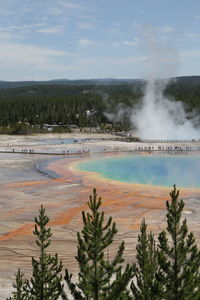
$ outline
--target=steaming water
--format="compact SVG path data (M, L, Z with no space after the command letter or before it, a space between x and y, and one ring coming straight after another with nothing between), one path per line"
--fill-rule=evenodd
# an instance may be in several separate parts
M173 35L164 35L164 33L157 28L149 26L143 26L141 33L140 47L146 58L143 68L143 77L147 80L147 84L141 106L133 110L131 119L134 125L137 129L136 133L140 138L149 139L190 139L194 138L196 139L200 137L200 130L198 117L192 119L190 115L187 114L181 102L166 98L163 92L165 88L169 78L173 77L179 63L179 55L173 46Z
M163 96L164 83L159 85L153 80L147 83L147 85L144 98L143 97L142 105L139 109L134 111L132 116L132 120L134 121L137 128L137 134L140 138L157 139L188 139L195 138L195 139L200 137L200 128L194 125L196 119L188 119L187 115L181 102L172 101Z
M96 159L79 163L77 166L80 171L96 172L105 178L129 183L150 184L150 185L170 187L175 184L179 187L200 187L200 156L152 156L147 156L136 155L132 156L128 156Z

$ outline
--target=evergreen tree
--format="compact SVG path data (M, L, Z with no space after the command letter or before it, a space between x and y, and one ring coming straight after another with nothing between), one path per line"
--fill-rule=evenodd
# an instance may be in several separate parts
M6 300L28 300L30 299L27 292L26 292L24 288L25 286L25 280L23 278L24 274L22 273L21 272L19 268L15 276L16 278L16 280L14 284L13 282L13 286L15 290L15 291L12 292L12 296L8 299Z
M122 271L123 256L124 246L124 242L121 243L115 256L111 261L105 258L105 251L112 243L117 231L115 224L110 217L106 223L104 221L104 212L98 210L102 203L101 197L97 199L96 191L94 188L93 193L88 203L91 213L82 212L83 226L82 232L77 234L78 240L78 249L76 258L78 262L80 271L78 275L78 283L76 284L72 282L72 275L66 269L65 279L71 292L75 299L112 300L127 299L128 291L127 293L126 288L133 274L133 267L128 264L126 265L125 270Z
M157 249L155 243L154 237L152 233L147 234L147 225L143 219L140 229L140 233L141 232L138 236L138 243L136 247L137 254L136 255L137 263L136 268L135 277L131 284L131 289L135 299L140 300L153 300L160 299L161 289L161 285L158 281L156 277L158 270L158 264Z
M192 233L188 234L188 230L186 220L181 221L182 212L184 207L183 201L178 199L179 195L179 192L174 185L174 189L170 192L171 202L166 203L168 213L167 214L167 226L166 231L161 232L159 236L159 248L158 259L160 267L160 271L158 274L158 278L163 282L165 287L162 299L167 300L191 300L200 299L199 277L200 257L200 252L196 246L194 237ZM167 236L168 233L170 240Z
M46 226L49 221L48 215L45 215L45 210L42 205L39 211L39 217L35 219L35 229L33 233L36 237L36 243L39 248L40 254L39 259L32 258L32 263L33 271L32 278L27 282L27 286L26 290L31 296L30 300L54 300L58 299L62 291L61 281L61 277L60 273L62 269L62 263L58 261L57 255L53 256L46 253L46 249L50 244L50 239L52 235L50 228L46 228Z

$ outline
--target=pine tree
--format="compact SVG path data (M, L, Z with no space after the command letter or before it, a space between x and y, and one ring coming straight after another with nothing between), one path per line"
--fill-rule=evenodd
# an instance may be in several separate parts
M200 259L200 252L196 246L194 237L192 233L188 234L188 230L186 220L181 221L182 212L184 207L184 202L178 199L179 193L174 185L174 189L170 192L171 202L166 203L168 213L167 214L167 226L166 231L161 232L159 236L159 249L158 258L160 267L160 271L157 277L165 284L165 288L162 299L167 300L191 300L200 299L199 277ZM168 234L170 239L168 239L167 234Z
M61 277L60 273L62 269L62 263L58 261L57 255L53 256L46 253L46 249L50 244L51 240L50 239L52 235L50 228L46 228L46 226L49 221L48 215L45 215L45 210L42 205L39 211L39 217L35 219L35 229L33 233L36 237L36 243L39 248L40 254L38 260L32 257L32 263L33 271L32 278L27 282L27 286L26 290L31 296L31 300L54 300L58 299L62 291L61 281Z
M122 269L124 246L124 242L121 243L115 256L111 261L105 258L105 251L112 243L117 231L115 224L110 217L106 223L104 221L104 212L98 210L102 203L101 197L97 199L96 191L94 188L93 193L88 203L91 213L82 212L83 226L82 232L77 234L78 242L77 256L76 256L79 266L78 283L76 284L72 282L72 275L66 269L65 279L71 292L75 299L112 300L127 299L128 292L126 290L128 284L133 274L133 267L127 264L124 271Z
M15 291L12 292L12 296L8 299L6 300L29 300L30 298L28 294L25 290L24 288L25 286L25 280L23 278L24 274L22 273L21 272L19 268L15 276L15 283L13 283L13 288L14 286Z
M137 264L136 265L136 270L135 274L134 279L131 284L131 289L135 299L140 300L153 300L160 299L160 295L162 290L161 285L158 281L156 277L158 270L158 264L157 249L155 243L154 237L152 233L147 234L147 226L144 219L141 224L140 230L140 234L138 236L138 243L136 247L137 254L136 255Z

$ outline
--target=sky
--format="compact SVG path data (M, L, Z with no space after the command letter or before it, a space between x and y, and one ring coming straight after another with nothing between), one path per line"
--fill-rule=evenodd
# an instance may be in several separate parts
M68 79L120 78L144 78L147 71L146 68L156 64L157 58L166 57L167 64L174 60L168 76L200 75L200 0L69 0L0 0L0 80L35 80ZM153 63L148 64L153 52L154 56ZM156 40L155 45L151 47L152 40ZM148 37L150 32L151 37L150 42ZM151 49L149 56L149 44Z

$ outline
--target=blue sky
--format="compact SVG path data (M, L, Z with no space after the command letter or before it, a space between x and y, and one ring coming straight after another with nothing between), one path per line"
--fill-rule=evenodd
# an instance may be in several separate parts
M156 72L159 68L159 74L166 76L200 75L200 0L69 0L0 0L0 80L43 80L63 78L69 79L104 78L144 78L147 73Z

